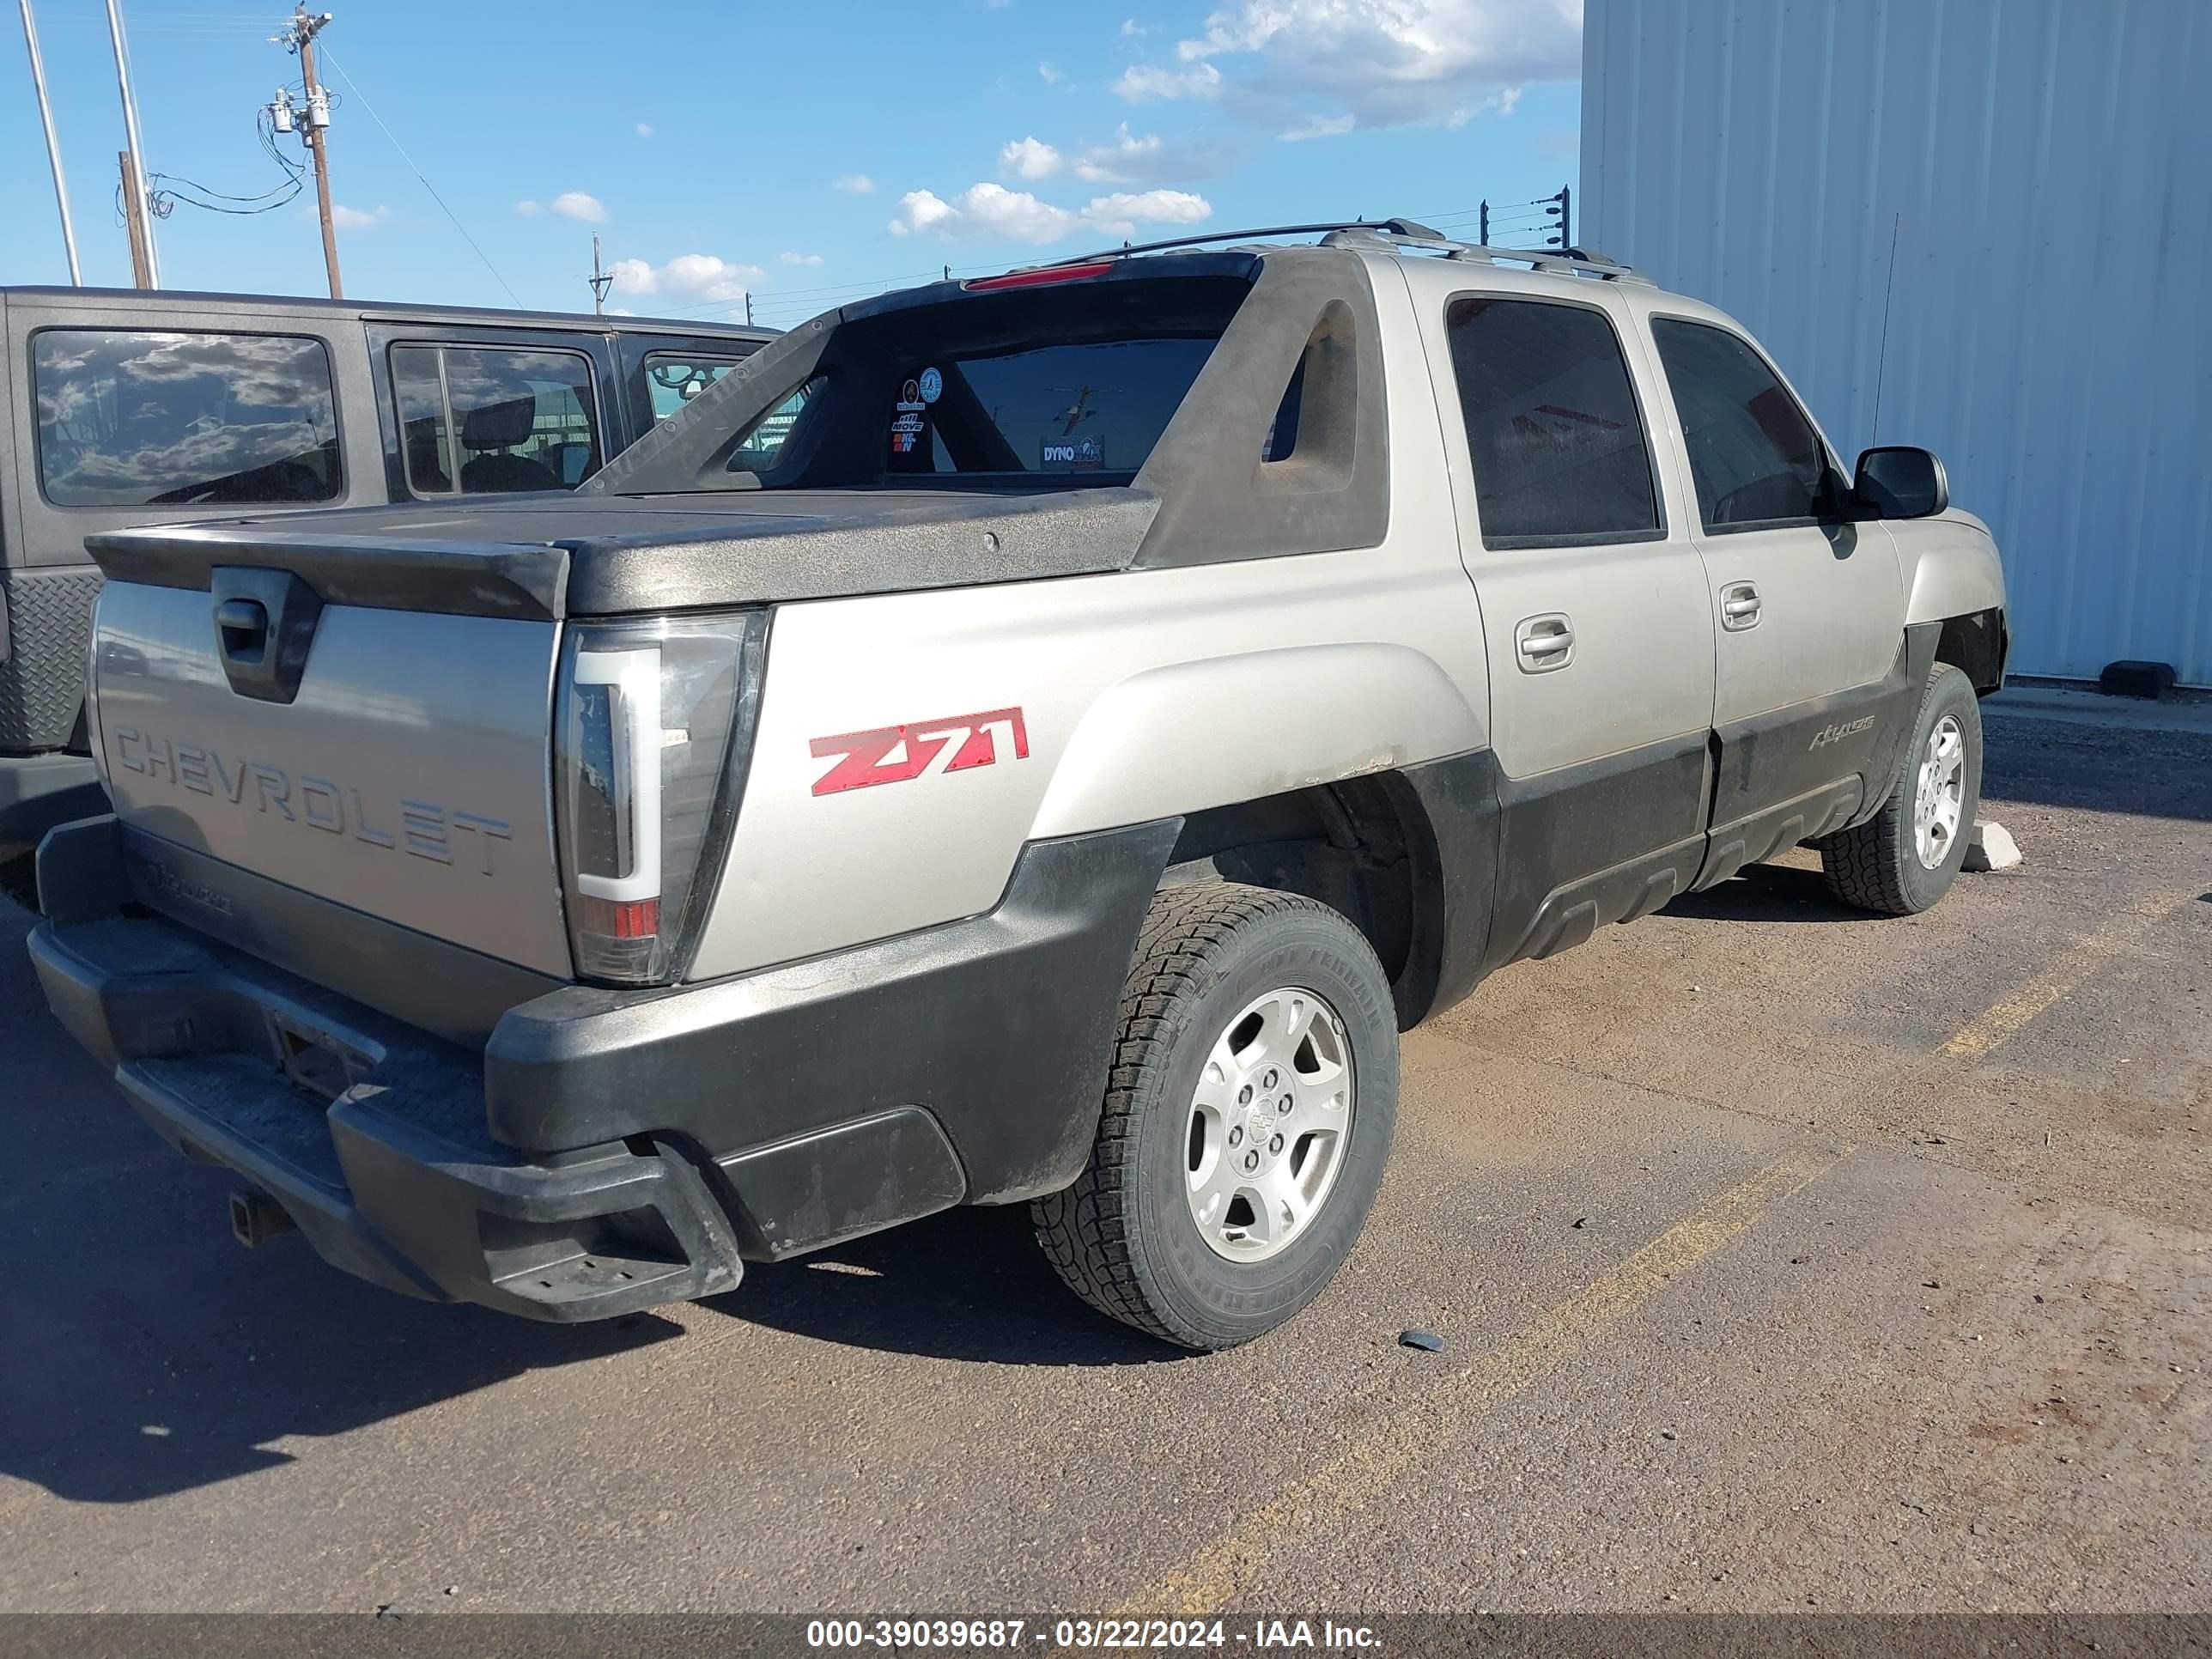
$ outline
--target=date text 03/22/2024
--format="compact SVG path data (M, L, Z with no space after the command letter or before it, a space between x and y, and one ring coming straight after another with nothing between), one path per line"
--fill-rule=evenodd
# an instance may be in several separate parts
M1033 1644L1054 1650L1234 1649L1261 1652L1307 1650L1366 1650L1380 1647L1379 1637L1370 1627L1322 1619L1255 1619L1241 1625L1223 1620L1061 1619L818 1620L809 1621L805 1634L808 1648L817 1650L1020 1650Z

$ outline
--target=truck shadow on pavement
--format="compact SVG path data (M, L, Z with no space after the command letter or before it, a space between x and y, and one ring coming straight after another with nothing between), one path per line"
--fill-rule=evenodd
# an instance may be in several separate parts
M1866 921L1866 914L1846 907L1831 895L1820 872L1778 865L1752 865L1713 888L1679 896L1662 908L1662 915L1695 920L1756 922L1831 922Z
M740 1289L704 1304L743 1322L851 1346L924 1357L1048 1366L1139 1364L1186 1358L1180 1351L1101 1316L1080 1302L1059 1279L1033 1240L1026 1205L955 1209L789 1262L750 1265Z
M48 1218L37 1255L57 1268L36 1288L20 1283L0 1297L0 1322L9 1331L8 1363L0 1370L0 1474L33 1483L67 1500L127 1504L204 1486L317 1455L295 1441L319 1441L461 1397L534 1371L607 1358L683 1334L678 1325L652 1316L569 1328L535 1324L478 1310L415 1302L350 1279L322 1264L297 1237L250 1256L215 1227L225 1182L205 1172L157 1163L110 1182L70 1218L70 1231L90 1248L70 1249ZM140 1132L118 1108L117 1132ZM184 1215L176 1200L185 1192L194 1200Z

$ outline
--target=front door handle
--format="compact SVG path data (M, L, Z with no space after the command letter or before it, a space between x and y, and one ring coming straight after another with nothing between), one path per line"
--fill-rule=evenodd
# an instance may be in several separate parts
M1722 627L1727 631L1742 631L1756 626L1760 619L1762 603L1754 584L1745 581L1729 584L1721 592Z
M1525 619L1517 624L1515 632L1517 663L1522 672L1532 673L1550 672L1566 667L1573 659L1575 636L1570 620L1564 613L1548 613Z

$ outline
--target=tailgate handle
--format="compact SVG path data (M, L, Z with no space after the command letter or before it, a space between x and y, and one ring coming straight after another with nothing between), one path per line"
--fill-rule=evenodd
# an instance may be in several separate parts
M246 665L258 664L268 645L269 616L262 603L250 599L229 599L216 605L216 620L225 659Z
M263 701L289 704L296 699L323 609L319 597L299 577L284 570L254 567L214 567L209 576L218 658L230 687L237 694Z

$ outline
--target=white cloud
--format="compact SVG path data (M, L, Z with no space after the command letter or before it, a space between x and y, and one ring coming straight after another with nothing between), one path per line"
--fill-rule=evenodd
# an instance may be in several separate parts
M1164 150L1164 142L1157 133L1135 137L1126 123L1119 126L1115 143L1091 147L1079 158L1074 167L1079 177L1091 182L1117 183L1144 176Z
M779 255L780 262L788 265L809 267L820 267L823 263L823 256L817 253L805 253L787 251Z
M1065 79L1064 74L1054 67L1049 61L1039 63L1037 71L1041 77L1048 83L1057 84Z
M1072 165L1074 174L1086 182L1103 184L1158 184L1213 176L1230 170L1233 160L1226 149L1216 144L1165 140L1157 133L1137 136L1123 123L1111 143L1089 146L1079 154Z
M651 124L641 122L636 124L635 131L639 137L648 139L654 136L654 129Z
M1579 74L1583 0L1233 0L1208 16L1203 36L1178 43L1177 59L1196 69L1212 68L1214 60L1250 59L1251 70L1236 82L1236 90L1260 113L1279 122L1289 100L1330 100L1364 127L1465 119L1489 106L1469 95L1533 82L1572 79Z
M1313 117L1296 127L1284 131L1278 135L1282 142L1296 142L1341 135L1352 131L1356 124L1355 118L1348 113L1331 117Z
M948 200L926 190L909 192L902 198L899 215L889 226L894 234L935 234L957 237L1001 237L1037 244L1054 242L1079 229L1125 238L1144 223L1190 224L1209 217L1212 208L1201 196L1169 189L1095 197L1079 210L1045 203L1030 192L1009 190L995 183L983 181Z
M757 266L731 264L714 255L691 253L679 256L658 267L639 258L617 259L611 267L615 288L629 294L697 301L723 301L742 300L750 286L764 274Z
M1463 126L1478 115L1493 113L1503 118L1511 116L1523 90L1516 86L1504 88L1474 103L1456 108L1445 118L1445 125L1455 130Z
M1026 137L1021 140L1007 143L1000 154L1000 172L1027 180L1042 179L1060 171L1062 165L1062 156L1055 148L1032 137Z
M1140 223L1194 225L1210 216L1212 209L1204 198L1191 192L1157 188L1136 194L1122 192L1092 199L1084 210L1084 218L1103 232L1124 237L1131 235Z
M1223 76L1212 64L1200 62L1192 69L1179 70L1145 65L1133 65L1114 82L1111 88L1118 95L1132 102L1151 98L1167 100L1213 98L1218 94Z
M1123 38L1139 38L1150 33L1150 29L1133 18L1124 20L1119 32Z
M334 204L331 211L334 227L340 229L356 230L373 228L387 220L391 211L387 206L380 205L372 210L357 210L343 204Z
M865 195L872 193L876 188L874 181L866 173L848 173L838 177L832 181L832 188L846 193Z
M535 216L544 210L540 204L534 200L526 198L515 203L514 210L517 214L526 216Z
M556 215L583 222L596 224L604 223L607 217L605 208L596 198L581 191L569 191L556 196L550 204L550 210Z

